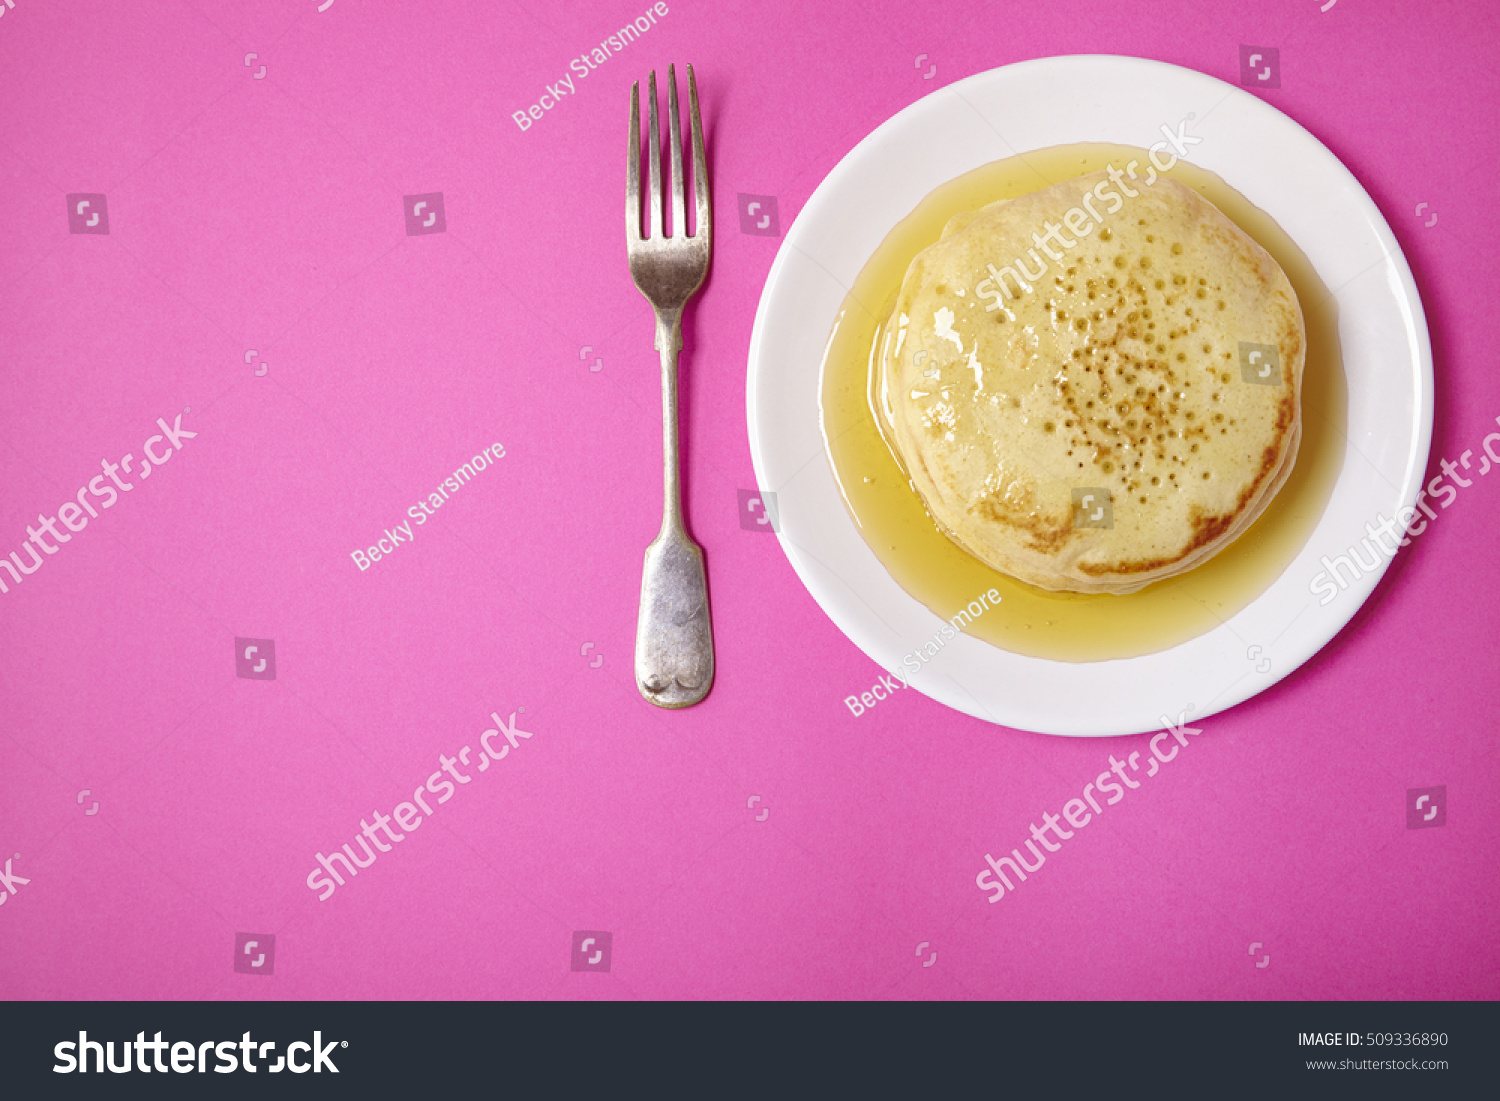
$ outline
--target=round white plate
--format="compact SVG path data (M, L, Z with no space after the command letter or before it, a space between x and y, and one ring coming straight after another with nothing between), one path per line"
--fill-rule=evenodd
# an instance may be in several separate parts
M747 398L750 445L760 488L775 493L781 545L803 583L836 625L885 671L936 635L944 622L903 590L869 549L846 510L827 460L819 425L820 362L833 321L848 289L886 234L939 185L984 163L1059 144L1098 141L1148 148L1186 123L1189 161L1216 174L1274 219L1300 247L1337 300L1341 348L1348 389L1348 437L1342 467L1325 513L1298 557L1263 595L1224 625L1168 650L1132 659L1076 664L1019 656L962 633L912 677L912 688L963 712L1012 727L1065 735L1117 735L1154 730L1226 709L1267 688L1305 662L1336 634L1372 591L1389 561L1384 557L1333 596L1312 587L1326 557L1346 556L1366 538L1365 525L1415 502L1428 457L1433 404L1432 358L1425 319L1410 269L1378 207L1338 159L1303 127L1249 93L1200 73L1155 61L1106 55L1042 58L981 73L931 93L884 123L850 152L818 187L786 235L761 297L750 346ZM867 683L833 686L841 695L868 690Z

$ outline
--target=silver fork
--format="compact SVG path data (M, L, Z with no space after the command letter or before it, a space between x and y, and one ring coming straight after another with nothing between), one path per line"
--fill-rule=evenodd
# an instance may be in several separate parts
M686 234L685 187L675 67L668 68L672 225L672 237L664 232L657 94L654 70L649 76L648 230L641 233L639 84L632 85L627 182L627 250L632 280L654 308L656 324L655 348L660 352L663 384L664 510L660 531L645 553L635 653L635 677L642 696L663 708L684 708L705 698L714 677L714 654L702 550L684 530L679 467L677 366L682 342L682 310L700 286L708 268L711 245L711 222L703 133L692 65L688 69L697 232Z

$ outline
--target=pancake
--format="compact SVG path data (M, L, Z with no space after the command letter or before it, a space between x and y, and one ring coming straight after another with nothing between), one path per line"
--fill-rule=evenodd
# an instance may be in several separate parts
M1292 470L1300 434L1300 389L1306 343L1301 309L1289 280L1271 256L1207 200L1167 176L1130 177L1112 168L953 217L938 241L914 258L878 348L882 429L934 521L959 546L998 570L1046 590L1123 594L1199 565L1241 535L1263 511Z

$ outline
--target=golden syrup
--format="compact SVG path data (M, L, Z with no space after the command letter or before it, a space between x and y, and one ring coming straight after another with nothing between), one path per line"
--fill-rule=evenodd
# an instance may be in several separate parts
M1270 253L1289 277L1303 309L1308 344L1302 394L1302 438L1293 471L1269 507L1244 534L1201 566L1127 595L1054 593L1032 587L984 564L950 541L935 525L888 445L877 418L878 370L877 343L908 268L918 252L937 241L950 217L1000 199L1013 198L1081 175L1148 160L1145 150L1092 143L1050 148L991 163L942 185L890 232L863 269L843 304L826 348L821 380L820 413L825 444L846 505L869 545L900 586L944 620L993 587L1003 601L969 623L964 630L1006 651L1053 660L1087 662L1140 656L1172 647L1207 632L1248 606L1279 577L1303 547L1327 504L1343 460L1347 397L1337 333L1336 303L1302 252L1272 220L1216 176L1181 159L1167 174L1204 196Z

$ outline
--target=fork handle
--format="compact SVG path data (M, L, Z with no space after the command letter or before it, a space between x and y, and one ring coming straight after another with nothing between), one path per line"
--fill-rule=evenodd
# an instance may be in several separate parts
M657 309L655 345L660 354L662 376L664 487L663 534L670 528L685 532L681 496L678 419L678 363L682 342L682 309Z
M642 696L657 707L683 708L701 701L711 689L714 673L714 653L702 551L681 529L662 532L645 552L635 656L635 676Z
M683 522L679 460L677 367L681 344L681 310L657 310L656 346L660 353L663 376L664 506L661 531L645 552L635 654L635 674L639 691L650 702L663 708L682 708L698 702L708 694L714 677L714 651L702 549L688 536Z

